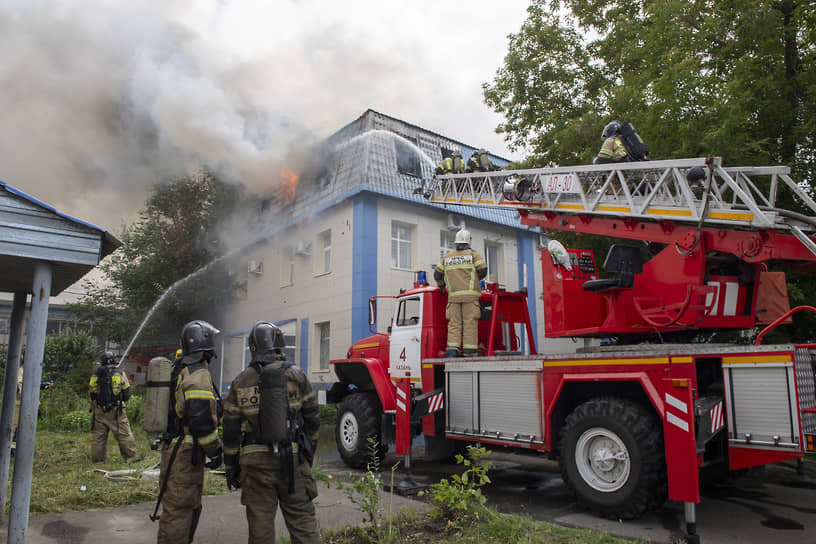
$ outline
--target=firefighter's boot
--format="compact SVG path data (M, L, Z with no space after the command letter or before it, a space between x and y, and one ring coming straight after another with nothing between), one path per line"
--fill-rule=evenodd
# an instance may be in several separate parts
M445 357L459 357L459 351L456 349L448 348L445 354Z

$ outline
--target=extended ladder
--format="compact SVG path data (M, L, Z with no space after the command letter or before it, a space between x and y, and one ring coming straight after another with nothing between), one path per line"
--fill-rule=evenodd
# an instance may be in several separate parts
M523 209L531 211L610 216L635 220L718 225L727 225L732 228L773 229L790 232L816 255L816 245L808 234L816 232L816 218L777 208L779 188L787 188L816 214L816 202L791 179L789 167L723 167L719 157L532 169L437 176L426 183L423 189L426 198L436 203ZM688 179L688 175L693 167L703 167L706 177Z

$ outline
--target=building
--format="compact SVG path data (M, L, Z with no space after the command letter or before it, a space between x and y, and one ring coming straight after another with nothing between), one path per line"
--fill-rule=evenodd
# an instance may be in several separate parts
M526 287L537 347L544 337L543 310L540 294L541 276L539 234L521 225L513 210L438 205L413 192L424 178L430 178L442 158L459 149L466 160L476 148L369 109L357 119L335 133L326 142L323 162L299 178L291 202L267 216L275 217L268 234L242 254L247 274L246 294L227 309L221 336L221 360L212 367L214 377L224 388L245 367L249 359L245 338L252 325L260 319L275 321L286 333L288 357L305 370L313 383L330 385L335 379L328 361L343 357L353 342L369 335L368 298L374 295L389 295L411 286L417 269L428 272L453 245L455 233L464 226L472 233L472 246L488 260L488 274L510 291ZM507 165L507 160L491 154L492 161L499 166Z

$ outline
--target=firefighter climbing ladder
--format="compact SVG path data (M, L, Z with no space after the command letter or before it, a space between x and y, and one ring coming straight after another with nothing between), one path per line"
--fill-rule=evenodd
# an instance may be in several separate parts
M693 224L732 229L748 228L752 230L770 229L789 232L816 256L816 244L810 237L816 230L816 218L776 207L781 187L787 189L816 214L816 202L789 176L790 168L782 166L760 167L723 167L720 157L516 170L436 176L423 187L425 198L436 203L511 208L543 213L561 213L615 217L623 219Z

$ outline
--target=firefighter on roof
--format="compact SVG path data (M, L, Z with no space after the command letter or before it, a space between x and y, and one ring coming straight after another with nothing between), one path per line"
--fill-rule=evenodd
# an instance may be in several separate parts
M114 368L115 362L115 357L112 352L106 350L101 357L99 366L89 380L89 391L91 399L92 421L92 443L91 447L92 461L97 462L105 461L107 441L109 431L113 433L117 440L122 458L127 459L134 457L137 452L136 443L130 427L125 408L125 403L131 395L130 385L125 373Z
M460 151L456 150L448 157L444 158L435 171L436 175L465 173L465 165Z
M170 414L162 452L160 500L162 504L158 537L158 544L192 543L201 512L201 499L205 466L213 470L222 464L222 447L217 431L219 420L217 396L208 367L209 362L215 355L213 338L219 331L206 321L192 321L184 326L181 333L182 357L177 362L173 377L175 388L170 403Z
M302 370L286 360L282 350L285 345L282 331L270 322L261 321L254 325L248 337L252 360L248 368L239 374L232 382L226 402L223 426L225 470L229 489L241 487L241 502L245 505L249 531L249 543L275 543L274 519L279 504L292 541L296 544L319 543L320 538L313 501L318 493L311 471L320 422L318 406L311 384Z
M448 331L446 356L455 357L461 353L466 356L476 355L478 348L478 322L481 312L479 301L481 290L479 283L487 274L486 264L479 253L470 248L471 236L468 230L459 230L454 238L455 249L447 253L436 267L434 273L434 278L441 289L447 286L448 294L448 301L446 309L446 316L448 320Z

